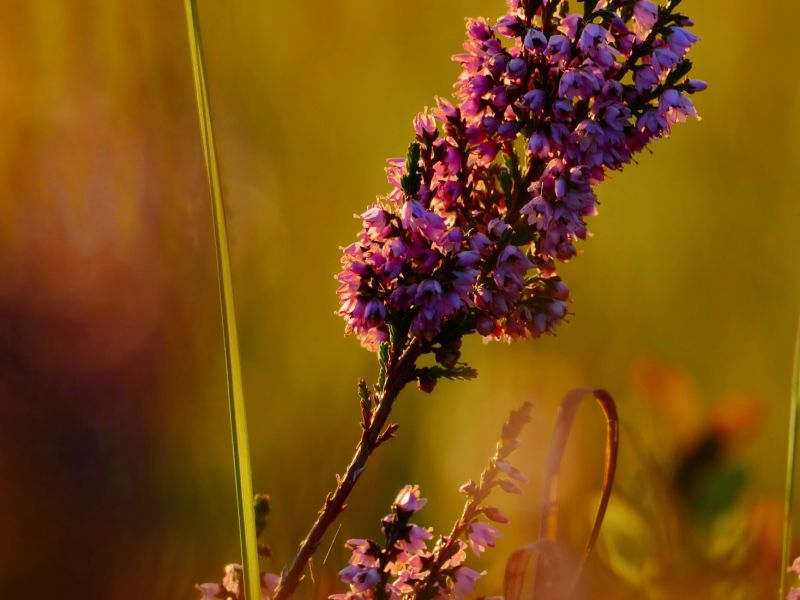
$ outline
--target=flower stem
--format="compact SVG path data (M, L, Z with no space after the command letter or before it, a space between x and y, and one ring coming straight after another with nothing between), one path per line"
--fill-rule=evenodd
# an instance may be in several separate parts
M787 465L784 510L783 542L779 599L783 600L786 596L786 584L787 568L791 559L792 523L791 515L793 506L794 486L794 481L796 469L796 459L798 440L798 411L800 409L800 324L799 322L795 348L790 403L790 414Z
M254 600L260 599L260 580L252 478L246 416L236 322L231 267L224 209L206 78L198 14L195 0L185 0L185 6L194 79L200 131L212 203L212 210L226 368L234 468L244 583L247 599Z
M364 470L367 462L373 451L387 439L384 429L396 398L407 383L413 379L415 364L420 352L416 339L397 351L391 352L386 370L386 378L375 409L368 423L363 429L361 438L345 474L338 482L336 489L327 495L316 520L301 544L300 548L291 565L283 576L274 596L274 600L284 600L290 597L297 587L307 564L319 545L325 533L344 509L346 501Z

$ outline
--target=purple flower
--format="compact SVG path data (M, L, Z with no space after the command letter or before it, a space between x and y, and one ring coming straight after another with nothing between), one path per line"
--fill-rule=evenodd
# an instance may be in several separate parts
M658 6L653 2L649 0L638 0L634 6L634 25L637 35L641 35L652 29L656 24L658 17Z
M498 529L491 525L480 521L476 521L471 524L469 531L469 545L476 556L480 556L480 554L488 548L493 548L496 544L496 540L500 537L500 533Z
M571 51L570 42L568 38L562 35L554 35L549 38L548 44L545 50L545 56L547 57L551 64L563 64L569 61Z
M574 40L576 37L582 22L581 16L577 14L571 14L562 18L559 25L559 30L565 34L569 40Z
M691 46L697 42L699 38L687 29L675 26L671 28L666 38L667 43L671 51L675 53L677 56L682 57L687 53Z
M535 89L525 93L520 100L520 107L529 111L539 111L544 108L547 96L545 90Z
M693 104L687 96L675 89L669 89L662 94L659 99L659 113L670 125L685 122L688 117L698 117Z
M652 66L643 66L635 71L634 76L635 85L637 92L642 93L649 91L659 83L659 77L657 72Z
M431 539L433 536L430 530L413 525L410 525L407 534L407 539L402 541L401 546L403 550L410 554L417 554L426 550L426 541Z
M705 81L699 80L693 80L691 79L686 81L687 90L689 93L693 93L705 91L709 85Z
M209 583L199 584L194 587L201 593L200 600L222 599L233 598L240 598L242 591L242 567L238 564L228 564L224 570L224 577L221 583ZM260 574L261 600L269 600L272 596L280 580L279 575L264 572Z
M651 59L653 67L656 71L661 72L674 68L680 59L678 55L669 48L663 47L661 48L657 48L653 51Z
M524 47L533 53L542 53L548 45L548 40L542 31L536 28L530 28L526 33L524 40Z
M350 565L339 572L341 580L350 585L354 592L362 592L371 588L381 581L381 575L379 570L375 568L362 565Z
M587 23L581 34L578 46L582 53L586 55L590 58L599 66L607 68L614 64L614 57L609 42L613 41L613 37L605 28L600 25L592 23Z
M455 573L455 588L454 590L456 598L461 598L472 593L479 578L483 576L486 572L479 572L467 567L461 566Z
M514 58L509 61L507 65L507 71L510 77L517 79L523 79L527 74L527 63L525 59L519 58Z
M514 37L520 35L524 30L524 23L515 15L506 15L497 20L495 31L501 35L508 37Z
M488 338L508 340L549 334L566 317L568 296L559 297L557 264L577 255L577 242L588 237L587 218L596 214L598 205L594 187L606 178L610 170L620 170L655 139L668 135L675 124L698 115L688 95L706 89L704 82L688 79L678 82L674 69L692 66L682 59L698 38L688 30L692 21L675 11L662 12L654 2L638 0L630 12L619 3L603 2L603 21L585 20L581 14L553 15L547 24L541 10L531 17L518 1L492 26L481 18L468 21L464 52L454 57L462 68L453 102L439 98L433 111L420 113L414 120L415 139L405 160L392 159L387 166L388 194L360 217L363 225L356 242L344 249L338 291L346 332L356 334L364 346L374 351L390 339L390 332L419 339L424 353L435 353L450 364L452 357L439 349L473 330Z
M582 99L588 99L591 95L599 90L601 85L597 78L589 71L585 69L574 69L564 73L559 84L558 93L560 97L571 100L575 98Z
M414 126L415 132L418 138L432 138L437 131L435 121L431 115L427 113L419 113L414 120Z
M427 503L427 499L421 498L420 493L419 486L415 485L407 485L401 489L396 498L393 504L400 510L411 513L419 511Z

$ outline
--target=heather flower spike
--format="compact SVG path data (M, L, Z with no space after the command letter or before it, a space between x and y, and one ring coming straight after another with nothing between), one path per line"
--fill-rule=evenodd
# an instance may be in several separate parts
M331 596L333 600L345 600L463 598L472 592L479 578L484 574L464 565L468 547L477 557L486 549L494 547L501 532L490 522L507 524L508 520L497 508L483 504L493 489L524 478L521 473L507 462L508 455L519 445L517 439L523 426L529 421L530 404L526 404L513 412L503 427L501 441L480 478L480 484L470 482L461 487L468 499L461 515L448 536L440 536L429 550L428 544L433 538L432 531L410 522L416 513L424 507L427 501L421 497L418 486L405 486L398 494L388 515L382 519L383 544L367 539L350 539L345 546L352 551L348 566L340 571L340 579L349 586L349 591Z
M367 349L375 351L391 337L415 337L440 360L442 349L475 330L487 339L511 340L548 334L567 316L568 289L557 275L557 264L575 256L577 241L587 238L586 218L598 212L594 187L655 139L669 134L673 126L697 115L689 95L706 89L705 83L685 78L692 64L684 57L697 38L688 28L692 21L676 11L678 0L659 6L649 1L546 2L533 0L509 2L509 12L492 24L482 19L468 20L465 52L453 58L463 66L455 91L456 104L439 98L435 109L421 112L414 120L415 138L405 160L391 159L386 170L391 191L360 216L363 226L356 242L344 249L339 294L347 331L356 334ZM422 389L432 388L428 379Z
M330 493L272 596L282 600L294 593L314 552L341 512L374 451L395 435L399 425L389 422L393 404L404 387L414 381L424 392L432 392L439 381L475 378L476 371L461 361L461 339L475 332L487 340L512 340L550 335L567 316L570 291L558 275L558 265L577 255L577 243L589 235L586 220L597 213L596 186L655 140L669 135L676 124L698 116L690 96L705 89L705 83L687 77L693 65L685 56L696 40L690 19L676 10L681 0L658 4L645 0L507 0L508 12L492 23L482 18L468 20L464 52L453 57L461 66L453 101L442 98L413 118L413 138L404 157L390 159L386 167L389 192L359 215L361 229L353 243L344 248L338 275L339 313L345 321L345 330L378 355L379 375L375 386L359 383L361 434L352 459ZM519 493L520 476L506 461L526 411L510 419L497 455L479 482L463 486L468 504L454 531L427 551L427 533L408 521L423 505L415 488L404 489L384 522L385 544L352 539L353 558L342 576L350 586L346 599L398 594L430 599L443 590L467 590L480 574L460 567L469 549L478 554L494 545L503 515L481 504L491 488ZM419 367L418 360L431 354L436 364Z

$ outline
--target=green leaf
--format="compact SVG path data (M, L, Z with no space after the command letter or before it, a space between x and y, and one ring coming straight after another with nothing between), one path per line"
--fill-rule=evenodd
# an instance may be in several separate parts
M198 118L211 199L217 268L218 274L227 383L239 528L241 546L244 586L248 598L255 599L260 597L260 574L259 570L256 516L252 503L254 498L246 416L233 291L232 274L224 208L203 55L199 19L195 0L184 0L196 96Z
M466 364L462 363L450 368L438 366L424 367L416 369L416 373L418 377L428 377L438 379L444 378L450 380L468 380L475 379L478 375L477 370Z
M386 378L386 368L389 357L389 343L384 341L380 346L378 353L379 371L377 388L380 390L384 387Z
M418 170L418 164L420 157L420 144L416 142L412 142L409 147L407 154L405 169L406 173L401 179L401 185L404 192L409 196L415 196L419 190L421 182Z

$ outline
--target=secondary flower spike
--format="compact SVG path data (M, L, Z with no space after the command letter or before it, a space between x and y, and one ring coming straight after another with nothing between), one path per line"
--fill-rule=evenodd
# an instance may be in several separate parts
M587 238L586 218L598 212L594 187L606 178L609 170L620 170L655 138L667 136L674 125L697 115L689 95L706 89L705 82L686 79L692 65L685 55L698 38L689 30L691 20L676 10L680 0L672 0L661 6L647 0L588 0L582 1L510 0L507 13L492 25L484 19L468 20L465 52L454 57L463 67L455 88L455 103L439 98L435 109L422 112L414 120L415 139L405 159L390 159L387 171L391 191L360 216L363 226L356 242L344 249L338 292L347 333L355 333L366 348L376 351L392 331L421 339L429 350L452 346L464 335L475 331L490 339L528 338L550 333L567 314L568 288L556 274L556 265L576 255L576 241Z

